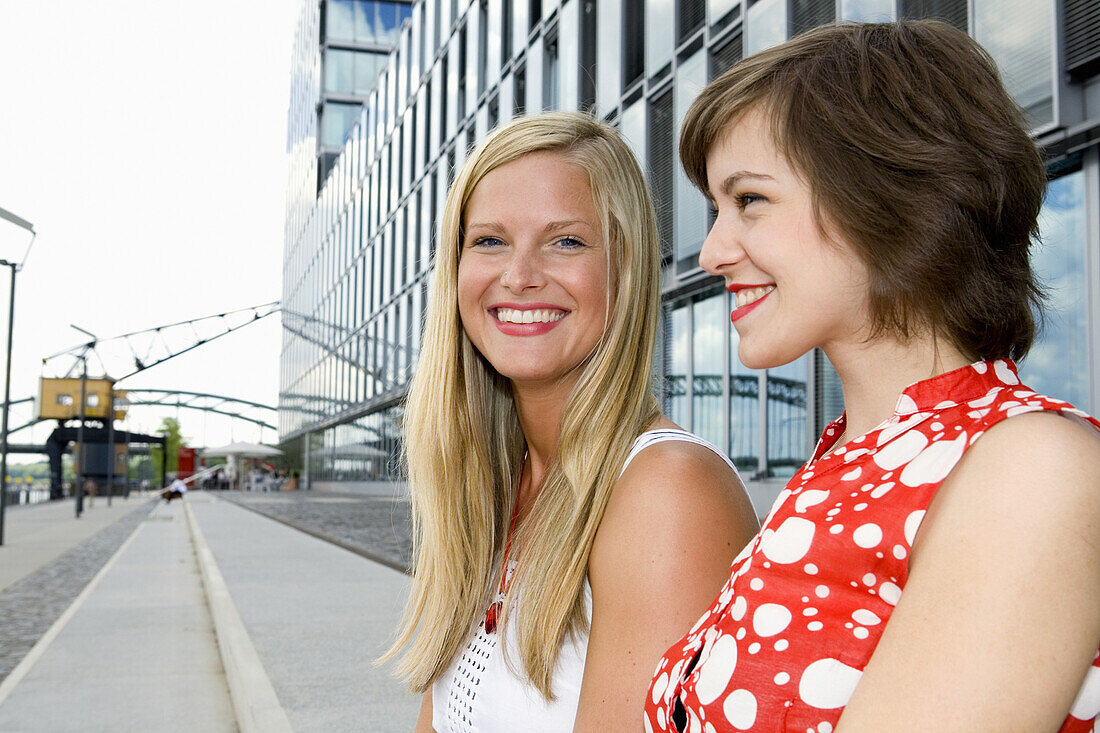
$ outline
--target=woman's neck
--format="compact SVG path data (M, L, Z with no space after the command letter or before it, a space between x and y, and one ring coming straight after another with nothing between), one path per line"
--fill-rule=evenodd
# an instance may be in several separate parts
M513 384L513 395L520 425L527 447L527 457L521 484L525 489L520 498L522 504L527 504L533 499L542 483L548 465L557 453L561 416L565 402L573 385L560 384L534 386Z
M846 428L842 440L850 440L869 431L892 415L900 395L911 384L963 367L972 362L942 337L916 336L904 343L893 337L883 337L846 348L824 348L825 352L839 375L843 390L846 419Z

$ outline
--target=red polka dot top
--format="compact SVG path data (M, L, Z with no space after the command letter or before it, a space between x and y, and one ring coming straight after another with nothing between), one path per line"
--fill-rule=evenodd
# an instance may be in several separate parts
M1056 411L1079 419L1100 430L1100 423L1067 403L1037 394L1022 384L1011 361L977 363L915 384L904 390L890 419L859 438L827 454L844 429L843 415L826 429L812 456L781 493L757 536L733 563L729 582L693 629L667 652L657 667L644 710L644 730L713 733L721 731L787 731L830 733L839 719L905 587L910 549L931 498L968 448L991 426L1014 415L1035 411ZM1098 654L1061 732L1090 732L1100 710L1100 658Z

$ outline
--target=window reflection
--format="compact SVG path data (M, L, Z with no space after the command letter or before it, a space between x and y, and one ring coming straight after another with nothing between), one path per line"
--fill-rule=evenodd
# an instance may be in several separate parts
M841 0L840 7L841 19L845 21L864 22L887 22L896 20L895 0Z
M998 64L1006 87L1025 111L1032 127L1038 127L1054 121L1053 102L1053 31L1054 11L1053 0L974 0L974 38L985 47Z
M638 101L623 111L620 121L620 131L623 137L634 153L641 167L645 171L647 165L646 150L646 118L644 101Z
M698 253L706 236L708 219L705 199L689 180L680 165L675 165L675 247L677 260L682 260ZM678 139L680 127L690 105L706 84L706 54L701 50L677 68L675 86L675 124L674 139Z
M748 56L776 45L786 40L787 36L787 9L785 0L759 0L748 8L746 20L746 44L745 55Z
M689 336L688 306L682 306L671 310L669 317L669 327L666 333L666 356L667 362L665 382L665 393L666 413L671 420L681 426L688 426L687 403L687 364Z
M343 145L347 132L358 116L359 110L359 105L330 102L325 105L322 114L321 130L322 145L326 147L338 147Z
M327 40L391 45L397 40L399 30L404 21L411 16L412 8L411 4L365 0L329 0L326 4L326 22L325 31Z
M707 0L707 12L710 24L716 23L732 11L740 7L740 0Z
M806 354L790 364L768 370L767 380L768 468L772 476L790 477L808 458L807 421L807 380L810 372L811 354Z
M727 293L720 292L706 299L696 302L693 307L693 326L692 431L717 445L722 445L724 438L723 422L725 418L724 391L724 344L729 323L726 314Z
M729 324L728 309L722 313L722 322L730 333L730 352L729 356L730 372L729 421L729 454L746 479L759 470L759 376L757 372L744 366L737 357L739 334Z
M619 100L622 69L621 58L622 51L621 47L622 9L621 0L611 0L598 5L596 21L598 29L596 40L597 57L596 64L596 99L599 116L605 116L617 107Z
M555 36L545 40L545 54L543 68L543 109L552 110L559 108L559 51L558 40Z
M1067 401L1090 413L1096 407L1090 404L1088 350L1090 337L1087 292L1087 242L1084 171L1079 171L1050 182L1040 218L1041 243L1033 249L1033 265L1037 276L1048 290L1043 330L1020 367L1022 381L1038 391Z
M646 0L645 29L645 57L646 75L652 77L662 70L671 60L675 43L674 34L675 28L674 3L670 0Z

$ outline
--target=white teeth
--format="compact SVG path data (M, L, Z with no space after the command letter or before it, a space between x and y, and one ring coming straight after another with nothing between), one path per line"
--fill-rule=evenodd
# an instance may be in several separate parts
M496 317L499 321L518 324L545 323L558 321L567 314L563 311L552 309L523 310L507 308L497 308Z
M735 294L735 302L736 308L741 308L758 300L774 290L776 286L768 286L742 289Z

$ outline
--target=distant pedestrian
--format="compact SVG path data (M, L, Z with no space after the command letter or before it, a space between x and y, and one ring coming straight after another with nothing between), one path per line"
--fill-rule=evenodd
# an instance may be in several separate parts
M94 498L97 493L97 484L92 478L86 478L83 485L83 491L87 498L87 507L91 508L94 502Z
M173 499L182 499L188 490L185 482L178 478L176 478L165 491L162 492L162 496L168 504Z

